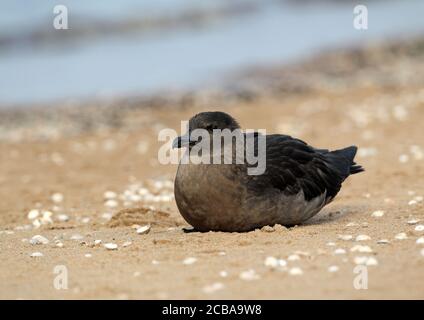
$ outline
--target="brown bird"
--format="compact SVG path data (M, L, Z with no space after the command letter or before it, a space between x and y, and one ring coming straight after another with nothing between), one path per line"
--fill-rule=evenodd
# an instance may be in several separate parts
M248 174L249 163L213 164L200 163L196 164L190 162L186 164L180 163L176 175L174 192L178 209L186 221L199 231L247 231L268 225L280 224L288 226L302 223L316 214L327 204L332 201L341 188L343 181L350 175L365 171L353 161L358 148L354 146L334 151L313 148L301 140L285 135L276 134L263 136L255 133L253 139L257 146L260 137L265 138L266 165L264 174L254 175ZM207 129L211 142L214 129L240 130L239 123L228 114L221 112L204 112L196 115L190 119L187 134L174 140L173 148L187 147L186 153L191 151L199 141L193 139L191 133L196 129ZM224 151L225 145L217 146ZM231 151L235 155L235 147Z

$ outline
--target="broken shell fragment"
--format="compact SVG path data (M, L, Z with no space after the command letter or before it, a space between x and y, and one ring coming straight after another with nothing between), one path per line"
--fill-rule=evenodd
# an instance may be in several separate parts
M142 226L136 229L137 234L148 234L150 232L151 228L151 226L149 225L144 225L146 226Z

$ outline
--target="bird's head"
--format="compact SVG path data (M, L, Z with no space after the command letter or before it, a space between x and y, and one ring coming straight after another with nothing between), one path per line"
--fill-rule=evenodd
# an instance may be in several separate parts
M201 129L205 130L211 135L213 134L213 130L221 130L228 129L231 131L238 129L240 129L240 127L236 120L228 114L223 112L216 111L214 112L204 112L194 115L189 121L188 130L186 134L182 136L176 138L173 143L173 148L190 147L196 144L198 141L190 141L191 134L194 130Z

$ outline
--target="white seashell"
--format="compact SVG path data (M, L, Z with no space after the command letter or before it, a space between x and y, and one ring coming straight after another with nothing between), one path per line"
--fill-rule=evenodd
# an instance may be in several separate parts
M71 236L70 239L73 240L82 240L84 237L82 235L78 234L75 234Z
M92 254L88 253L84 255L86 258L91 258L92 256Z
M32 237L29 242L33 245L48 244L49 242L50 241L46 238L40 235L36 235Z
M110 213L103 213L101 216L102 218L106 220L110 220L112 218L112 214Z
M339 248L335 250L334 253L335 255L339 255L346 254L346 250L342 248Z
M367 261L366 260L366 265L369 266L374 266L378 265L378 263L377 259L373 257L369 257Z
M330 246L336 246L336 243L334 242L327 242L327 244L325 245Z
M295 261L300 260L300 256L296 254L291 254L293 255L288 256L287 260L291 261Z
M303 273L302 269L298 267L294 267L290 269L289 272L290 275L302 275Z
M151 226L149 225L144 225L146 226L142 226L136 229L137 234L148 234L150 232L151 228Z
M355 245L357 246L352 247L350 251L353 252L370 253L372 252L372 250L369 246Z
M224 286L223 284L219 282L216 282L212 284L204 287L203 290L204 293L209 294L213 293L224 288Z
M219 274L220 276L225 278L226 277L228 276L228 272L226 271L220 271Z
M417 203L417 201L415 200L410 200L408 203L408 205L413 206L411 205L416 205Z
M55 193L51 196L51 200L55 203L60 203L64 200L64 196L60 193Z
M374 211L372 214L372 217L380 217L384 216L384 211L380 210L376 210L378 211Z
M69 221L69 217L65 214L60 214L56 216L56 219L61 222L65 222Z
M103 197L104 195L104 199L111 200L109 199L114 199L118 196L117 195L115 192L111 191L105 191Z
M40 252L35 252L30 255L32 257L41 257L44 255Z
M328 268L328 272L333 273L339 271L339 267L335 265L330 266Z
M58 242L54 245L57 247L62 248L64 246L62 242Z
M260 277L253 269L249 269L249 270L241 272L239 276L240 278L240 279L248 281L256 280L260 279Z
M266 257L266 258L264 262L265 266L269 267L274 268L278 267L278 259L274 257L270 256Z
M197 258L193 257L187 257L189 258L185 258L183 261L183 264L186 265L190 265L194 264L197 260Z
M100 245L102 242L102 240L98 239L94 241L94 245Z
M40 214L39 210L35 209L32 209L34 210L29 211L28 216L27 214L28 219L32 220L36 219L39 215Z
M90 218L89 217L85 217L81 219L81 222L85 224L87 224L90 220Z
M118 245L114 243L108 243L104 244L104 247L108 250L114 250L118 249Z
M376 242L379 244L387 244L391 242L387 239L381 239Z
M367 235L358 235L355 240L358 241L365 241L372 240L370 239L372 238Z
M400 163L407 163L409 160L409 156L406 154L401 154L398 159Z
M397 233L399 234L395 235L395 239L399 240L403 240L407 239L407 237L406 233Z
M345 241L348 241L353 239L353 236L351 235L339 235L338 238Z
M414 225L418 223L420 221L416 219L412 219L406 222L410 225Z
M357 227L358 225L358 224L354 222L349 222L351 223L346 224L346 227Z
M424 237L421 237L416 240L416 244L424 244Z
M354 263L358 265L364 265L371 266L378 265L378 261L373 257L362 256L358 256L354 258Z
M107 207L112 208L116 208L118 206L118 202L116 200L110 199L106 201L104 205Z
M127 241L122 244L123 247L127 247L131 245L133 243L131 241Z
M414 230L420 232L424 231L424 225L417 225Z

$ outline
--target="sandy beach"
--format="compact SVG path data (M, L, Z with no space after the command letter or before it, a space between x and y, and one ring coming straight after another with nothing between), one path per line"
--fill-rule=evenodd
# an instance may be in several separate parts
M0 109L0 299L347 299L424 299L424 130L424 48L422 38L405 42L325 53L299 64L268 69L252 69L234 80L238 85L231 90L187 92L124 99L61 103L24 109ZM173 196L173 182L177 165L163 165L158 162L158 132L165 127L180 131L180 122L204 110L221 110L233 115L244 128L265 128L268 133L281 133L293 135L317 147L336 149L354 144L359 146L357 161L367 170L347 180L335 201L306 223L289 229L279 226L243 233L185 233L182 229L190 226L179 215ZM356 265L367 265L368 289L355 289ZM55 288L58 266L67 270L67 288ZM285 260L286 267L274 266L270 257ZM137 226L152 226L147 234L137 233Z

